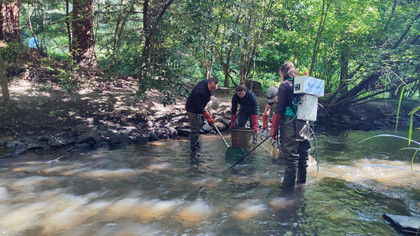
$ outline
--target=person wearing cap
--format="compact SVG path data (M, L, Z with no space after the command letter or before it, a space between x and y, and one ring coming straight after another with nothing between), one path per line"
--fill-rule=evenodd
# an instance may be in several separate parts
M267 131L268 129L268 121L271 110L271 108L275 102L276 102L277 98L278 89L275 87L270 87L267 91L267 101L264 112L262 116L263 124L263 130Z
M258 132L258 114L259 106L256 97L253 93L249 91L247 87L241 84L236 87L236 93L233 95L231 103L232 103L231 114L231 120L230 129L235 127L236 117L238 120L238 127L245 127L246 122L249 118L250 123L250 127L256 131L254 132ZM236 113L237 113L238 104L240 105L240 109L238 113L238 117L237 117Z
M190 136L190 148L192 154L196 154L199 150L199 136L202 125L202 116L206 119L209 124L213 126L215 122L210 115L205 109L206 106L210 100L212 93L217 89L218 83L218 78L212 77L207 80L202 80L194 87L189 96L186 103L186 109L191 131Z

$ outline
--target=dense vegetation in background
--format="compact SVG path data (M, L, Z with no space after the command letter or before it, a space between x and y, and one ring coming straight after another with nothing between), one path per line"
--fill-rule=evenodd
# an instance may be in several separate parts
M355 1L339 0L278 0L101 0L32 0L12 1L2 1L2 19L6 18L3 10L7 4L19 3L19 42L26 45L32 35L37 35L39 43L37 48L41 54L53 58L61 58L67 66L59 70L61 85L69 87L80 67L95 67L104 71L105 77L110 80L122 77L133 77L139 80L138 96L143 96L145 90L155 88L166 93L170 102L174 96L188 92L184 85L211 76L216 76L221 81L220 85L231 87L247 80L259 81L264 88L279 84L278 69L281 64L288 60L295 64L300 74L305 73L325 81L326 96L321 101L326 109L332 113L349 105L377 98L399 98L399 93L404 90L403 99L419 99L420 83L419 73L420 29L419 19L420 0L359 0ZM10 40L0 34L1 39Z

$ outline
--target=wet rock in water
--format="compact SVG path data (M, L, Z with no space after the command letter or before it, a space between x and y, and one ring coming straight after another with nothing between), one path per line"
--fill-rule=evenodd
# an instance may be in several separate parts
M14 155L19 155L25 153L27 149L27 147L23 142L17 141L8 141L10 142L6 142L5 147L11 150L13 150Z
M100 139L96 132L92 129L78 136L76 140L76 144L79 144L88 143L92 145L95 145L99 143L100 141Z
M415 235L419 232L420 226L420 217L411 216L399 215L387 214L383 214L383 218L387 221L399 232L405 235Z
M177 131L178 131L178 135L181 136L189 136L191 132L191 131L190 129L178 128Z
M144 145L148 143L149 141L149 136L140 136L136 135L138 136L129 136L129 139L132 144Z
M170 126L167 126L169 127L165 127L167 128L169 133L169 137L176 137L178 135L178 131L174 128Z
M71 138L68 138L66 143L68 144L66 145L74 145L76 142L77 141L76 137L70 137Z
M155 141L158 141L159 139L158 135L156 133L152 132L151 132L149 137L149 141L153 141L151 142Z
M226 128L226 126L221 122L215 122L215 127L216 125L219 130L220 131L224 131Z
M129 139L128 140L128 135L124 133L111 133L110 138L109 136L109 141L108 141L110 146L112 146L116 147L121 145L125 145L127 144Z
M65 146L65 141L61 140L51 139L48 141L48 145L52 148L60 148L64 146Z
M222 123L226 126L229 127L231 120L230 122L230 118L221 117L215 120L217 123L217 121Z
M207 124L204 124L202 127L203 134L204 133L208 133L212 131L213 131L213 127Z
M27 148L28 151L39 150L44 148L44 146L40 144L29 144Z
M42 136L38 138L37 141L40 142L48 142L49 140L49 138L45 136Z

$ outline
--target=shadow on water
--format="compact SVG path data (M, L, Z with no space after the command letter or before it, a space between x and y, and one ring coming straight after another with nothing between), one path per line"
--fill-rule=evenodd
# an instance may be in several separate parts
M270 157L271 146L268 142L233 168L228 168L237 161L224 158L226 147L217 135L201 135L202 151L196 156L190 156L188 140L173 140L152 143L142 146L132 146L122 150L99 150L70 159L58 158L53 155L42 157L34 153L17 158L0 160L0 228L3 235L304 235L396 235L395 231L381 218L383 213L410 215L420 215L420 166L417 161L413 168L417 171L410 171L409 161L413 155L397 149L394 140L380 140L358 144L360 140L376 134L376 132L352 132L335 134L327 133L318 134L318 149L319 171L316 165L309 166L307 185L298 185L293 193L284 193L280 189L284 168L279 161L273 161Z

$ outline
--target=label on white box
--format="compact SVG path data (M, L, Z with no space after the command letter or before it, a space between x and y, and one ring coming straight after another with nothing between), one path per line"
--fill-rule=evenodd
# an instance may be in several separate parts
M301 76L294 78L294 94L309 94L314 95L319 97L324 96L324 81L322 80L307 76Z

